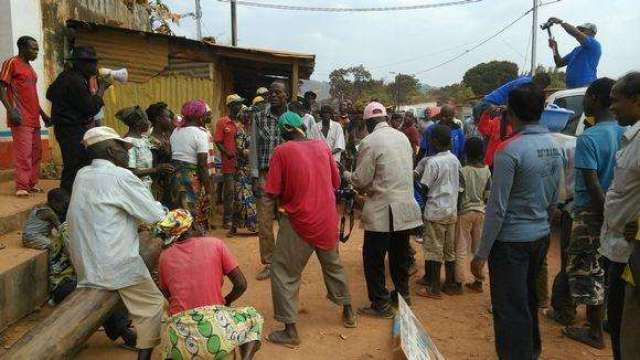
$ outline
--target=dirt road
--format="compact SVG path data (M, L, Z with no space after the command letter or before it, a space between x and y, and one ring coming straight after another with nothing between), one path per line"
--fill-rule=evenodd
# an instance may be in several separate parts
M391 359L391 321L359 317L357 329L345 329L340 324L340 308L327 301L319 265L313 256L304 273L300 296L301 308L300 312L299 329L303 343L298 348L292 349L265 342L256 359L302 359L306 360L317 359ZM434 340L438 348L447 359L495 359L492 320L489 312L490 302L487 285L485 285L485 293L481 294L466 293L462 296L446 297L441 301L413 297L413 310ZM237 258L249 281L249 289L236 305L253 305L265 316L265 334L281 326L273 318L270 287L270 281L257 281L252 277L260 269L257 238L233 238L226 241ZM588 359L610 359L610 344L603 352L568 340L561 335L561 326L542 318L543 359L583 360ZM367 304L365 284L363 276L361 252L363 233L357 228L349 243L341 246L341 256L349 277L354 307ZM84 350L79 354L78 359L135 359L134 354L116 347L99 331L91 339ZM549 256L550 283L559 266L558 242L555 236ZM584 309L580 309L579 320L584 321ZM418 263L422 264L422 253L418 250ZM223 232L213 232L214 236L222 237ZM158 350L153 359L160 359Z

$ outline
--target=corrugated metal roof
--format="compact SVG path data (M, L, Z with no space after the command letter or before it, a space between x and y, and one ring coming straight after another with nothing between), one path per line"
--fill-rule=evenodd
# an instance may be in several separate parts
M100 67L118 68L125 67L129 70L129 81L136 82L144 82L161 73L168 66L169 50L169 45L167 41L162 39L157 39L136 35L129 35L124 42L122 34L114 32L95 32L79 31L76 33L75 46L94 46L100 59Z
M122 28L101 24L91 23L75 20L68 20L66 25L72 28L79 29L78 33L84 33L98 30L102 30L138 35L143 38L150 39L156 39L165 41L169 44L174 43L184 44L209 50L216 56L234 59L241 59L250 60L258 62L266 62L288 64L298 63L300 70L300 76L307 79L313 72L315 65L315 55L278 50L234 47L230 46L209 43L186 38Z

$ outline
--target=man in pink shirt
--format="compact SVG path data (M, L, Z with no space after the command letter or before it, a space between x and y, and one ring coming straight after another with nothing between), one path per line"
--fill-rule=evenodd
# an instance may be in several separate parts
M335 193L341 183L337 167L330 150L322 140L308 140L305 135L303 121L297 113L286 112L277 120L281 135L286 142L276 147L270 161L265 192L271 201L278 199L280 208L279 229L271 269L271 280L275 319L285 324L284 330L272 332L268 338L270 342L288 345L298 345L300 341L296 327L298 312L298 298L301 276L311 254L315 251L321 265L329 299L336 304L343 306L342 322L345 327L352 328L356 326L356 320L351 305L351 300L346 276L337 251L338 231L338 218Z

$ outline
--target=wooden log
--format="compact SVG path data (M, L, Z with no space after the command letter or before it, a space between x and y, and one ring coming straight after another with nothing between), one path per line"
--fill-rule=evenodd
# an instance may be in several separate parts
M100 326L113 310L121 302L117 292L92 288L78 288L56 307L54 311L39 324L34 327L17 342L11 348L1 359L28 360L37 359L48 360L67 359L71 358ZM161 248L160 241L154 239L145 233L141 233L141 255L149 269L155 269Z

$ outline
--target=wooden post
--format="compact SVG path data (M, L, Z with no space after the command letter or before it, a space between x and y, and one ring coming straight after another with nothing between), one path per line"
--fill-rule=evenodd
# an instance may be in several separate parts
M291 101L295 101L298 94L299 71L299 67L298 63L294 63L293 65L292 63L292 69L290 81L291 83Z
M120 302L118 292L92 288L78 288L56 307L54 311L38 325L33 328L16 343L10 349L2 358L9 360L29 360L33 359L46 360L55 360L71 358L101 325ZM149 269L155 269L161 249L160 241L152 238L146 233L141 233L141 255Z

